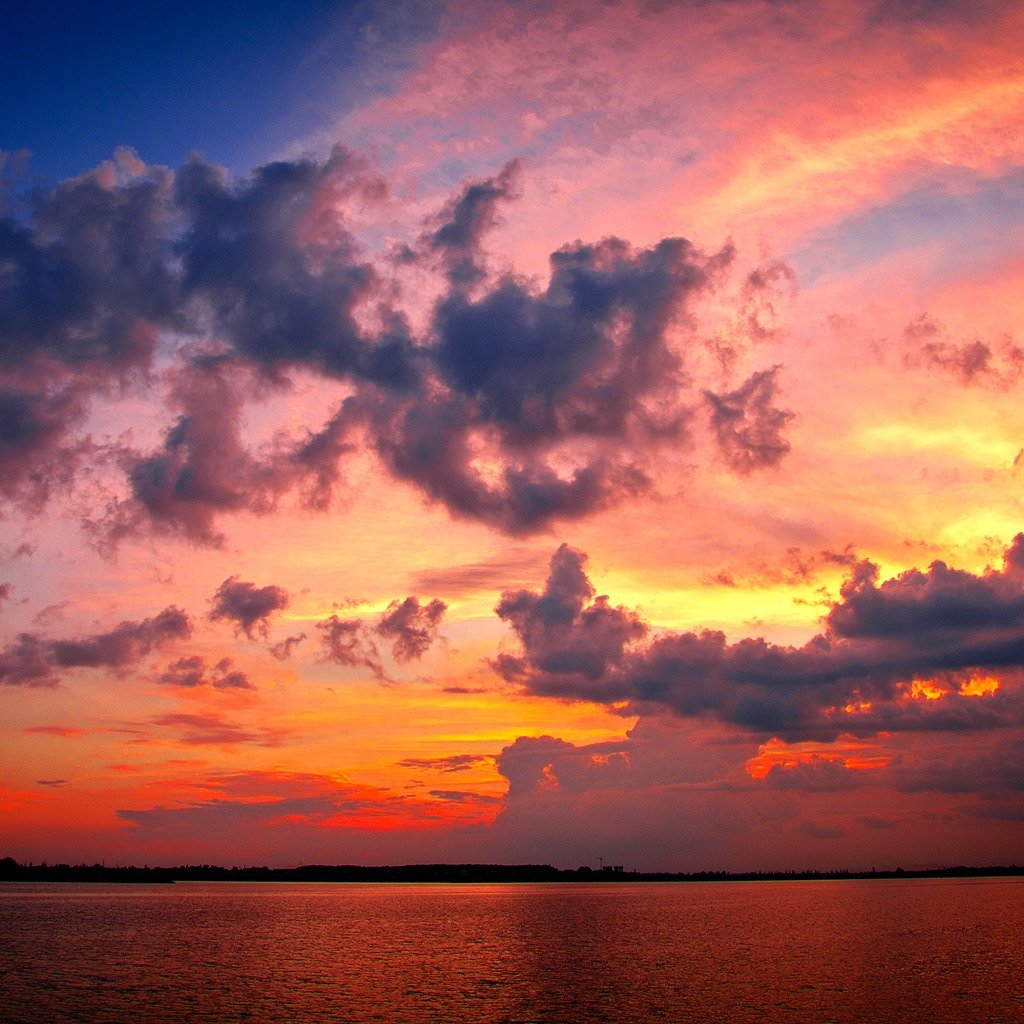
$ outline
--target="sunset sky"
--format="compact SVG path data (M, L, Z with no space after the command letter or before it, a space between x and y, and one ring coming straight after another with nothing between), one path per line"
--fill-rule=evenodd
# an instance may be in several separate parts
M0 47L0 855L35 861L260 864L500 861L678 870L907 867L1022 862L1024 838L1024 7L1014 0L360 2L91 5L17 2Z

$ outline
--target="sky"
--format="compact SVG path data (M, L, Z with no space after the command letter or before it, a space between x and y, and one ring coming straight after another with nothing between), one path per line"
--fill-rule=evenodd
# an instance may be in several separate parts
M0 850L22 861L239 864L493 862L670 870L851 869L1018 863L1024 848L1024 334L1024 134L1024 11L1017 2L916 0L361 3L302 4L12 5L0 73Z

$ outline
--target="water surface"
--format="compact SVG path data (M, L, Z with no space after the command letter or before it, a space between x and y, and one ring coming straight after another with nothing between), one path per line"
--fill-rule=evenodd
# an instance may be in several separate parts
M363 1022L665 1022L1024 1022L1024 879L928 879L871 881L468 885L179 883L172 886L0 884L0 1020L3 1024L249 1022L268 1024Z

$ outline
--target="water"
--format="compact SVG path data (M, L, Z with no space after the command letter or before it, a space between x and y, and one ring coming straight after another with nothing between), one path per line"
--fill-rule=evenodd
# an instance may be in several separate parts
M1024 880L1020 879L673 884L436 885L181 883L169 887L116 885L0 885L0 1020L4 1024L246 1022L257 1024L476 1022L879 1022L1024 1022Z

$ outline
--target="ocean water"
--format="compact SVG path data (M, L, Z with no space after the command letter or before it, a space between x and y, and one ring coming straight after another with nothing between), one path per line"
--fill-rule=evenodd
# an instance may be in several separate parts
M0 884L0 1020L5 1024L254 1022L258 1024L474 1022L880 1022L1024 1022L1024 878L749 883L442 885L192 883L169 886Z

